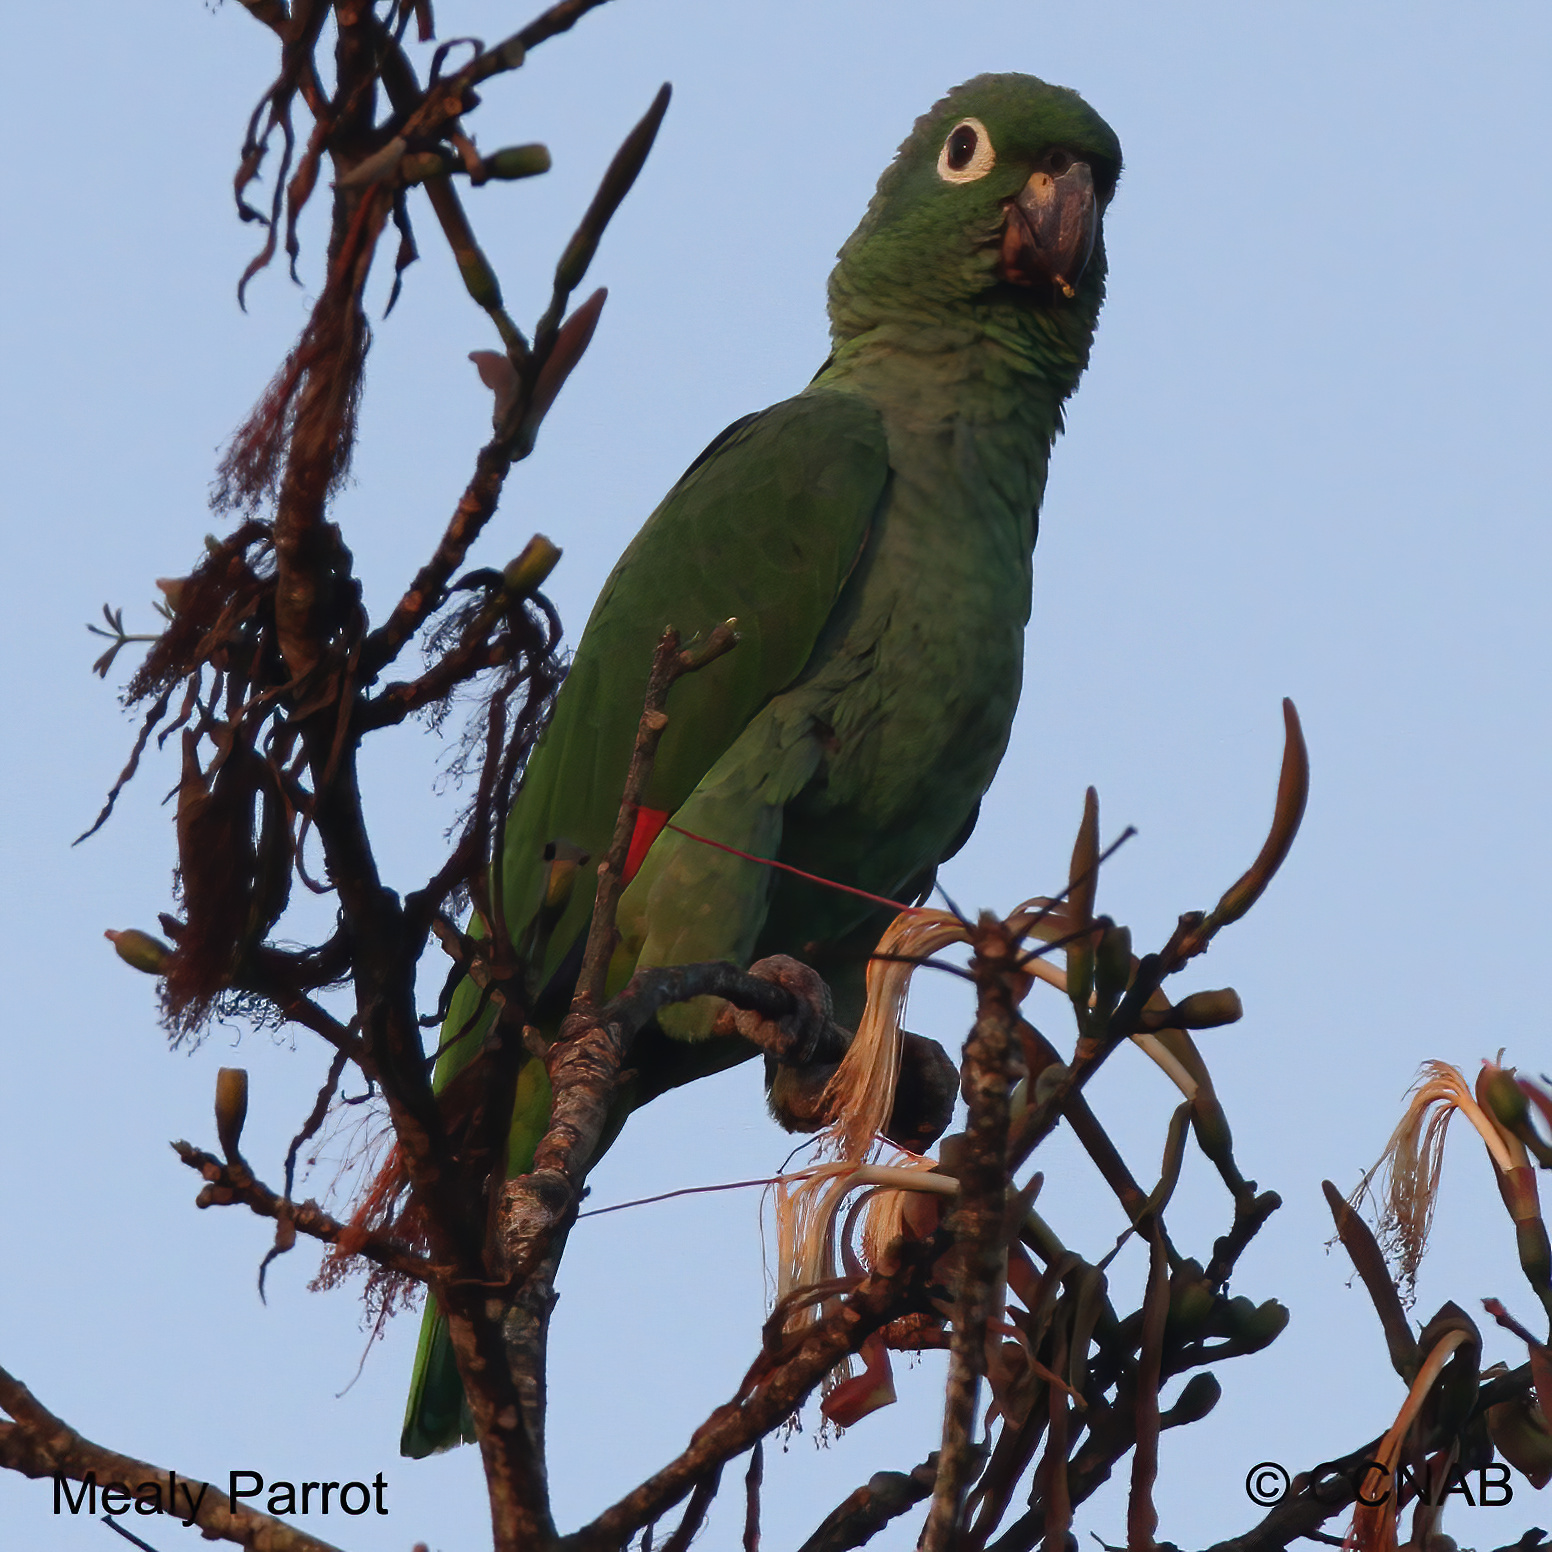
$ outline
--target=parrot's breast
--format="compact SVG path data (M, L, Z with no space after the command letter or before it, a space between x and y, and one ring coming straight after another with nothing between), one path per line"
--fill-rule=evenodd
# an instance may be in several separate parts
M772 706L780 718L811 718L823 751L813 780L786 809L781 858L805 870L901 901L913 894L961 838L1005 751L1021 687L1024 629L1030 613L1031 554L1050 445L1050 430L1022 415L973 419L961 414L932 414L931 396L916 393L904 405L881 405L889 442L891 482L869 543L802 678ZM818 941L838 935L859 916L857 904L787 879L776 886L765 944L802 930Z

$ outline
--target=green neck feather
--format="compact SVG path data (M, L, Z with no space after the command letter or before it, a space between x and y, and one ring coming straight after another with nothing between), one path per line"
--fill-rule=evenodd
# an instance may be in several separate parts
M830 278L833 354L815 384L860 392L886 410L908 411L915 422L958 420L984 426L1013 422L1021 434L1041 433L1046 448L1062 426L1061 408L1086 368L1104 289L1104 254L1097 250L1075 297L1043 304L1023 291L1002 284L973 299L922 296L920 277L913 288L878 287L870 275L858 286L844 261Z

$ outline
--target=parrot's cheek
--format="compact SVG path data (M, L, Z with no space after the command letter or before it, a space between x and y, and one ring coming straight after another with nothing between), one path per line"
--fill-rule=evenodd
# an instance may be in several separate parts
M1075 161L1059 174L1037 169L1016 197L1007 203L999 267L1001 279L1028 287L1046 287L1070 299L1094 249L1099 217L1092 174L1086 163Z

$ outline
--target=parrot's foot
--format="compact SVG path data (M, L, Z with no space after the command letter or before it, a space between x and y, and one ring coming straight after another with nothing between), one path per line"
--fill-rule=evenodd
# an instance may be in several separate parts
M756 962L747 973L785 988L797 1000L799 1009L779 1020L769 1020L754 1012L728 1007L718 1020L718 1033L735 1033L765 1052L768 1100L773 1117L789 1132L815 1132L835 1119L825 1093L854 1035L834 1022L831 994L826 982L813 968L789 956L777 955ZM901 1057L893 1108L883 1135L912 1152L922 1153L947 1129L959 1091L959 1072L937 1041L902 1031Z
M904 1030L893 1108L882 1133L888 1140L913 1153L923 1153L945 1132L951 1120L959 1091L959 1072L941 1046L934 1040ZM767 1097L773 1117L789 1132L816 1132L834 1119L826 1092L840 1062L836 1059L797 1065L766 1057ZM842 1029L839 1033L849 1042L851 1033Z
M780 1064L803 1068L819 1063L837 1064L849 1042L849 1035L834 1024L831 992L822 977L809 966L786 955L775 955L755 962L747 974L784 988L797 1001L797 1010L779 1020L769 1020L758 1013L729 1007L724 1018L730 1018L731 1030L755 1045Z
M924 1153L948 1128L960 1090L960 1073L939 1042L904 1030L900 1065L893 1107L885 1133L889 1140L914 1153Z
M719 1020L719 1029L740 1036L765 1051L768 1100L774 1118L789 1132L814 1132L834 1120L826 1090L854 1036L835 1023L829 987L813 968L787 956L771 956L752 965L749 974L783 987L799 1002L799 1010L778 1021L769 1020L754 1012L728 1008ZM903 1031L900 1065L893 1108L883 1135L912 1152L923 1152L949 1125L959 1090L959 1071L936 1041Z
M773 1118L788 1132L812 1133L826 1126L832 1118L826 1096L829 1085L839 1065L838 1061L821 1062L803 1066L790 1065L766 1056L767 1102Z
M797 1001L799 1010L776 1022L755 1013L728 1007L718 1024L765 1051L768 1100L774 1117L787 1131L814 1132L826 1124L830 1116L823 1102L825 1090L853 1036L834 1022L831 993L824 979L811 967L789 956L775 955L755 962L747 973L785 988Z

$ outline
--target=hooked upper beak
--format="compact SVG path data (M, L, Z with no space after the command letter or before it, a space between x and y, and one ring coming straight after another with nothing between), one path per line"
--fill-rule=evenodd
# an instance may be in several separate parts
M999 269L1002 279L1026 286L1044 283L1070 299L1092 253L1098 229L1098 210L1091 170L1085 162L1073 161L1060 175L1038 169L1007 206Z

